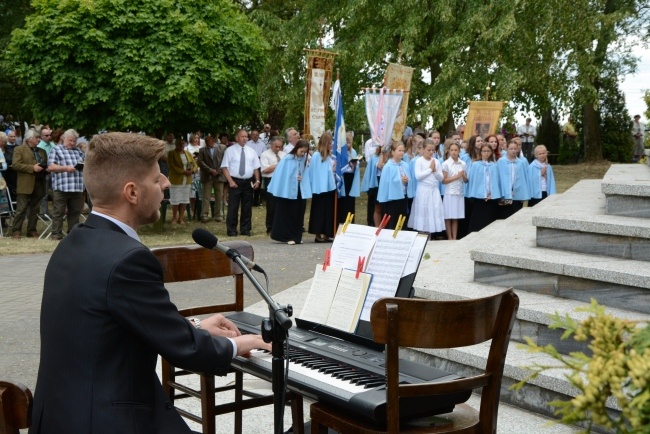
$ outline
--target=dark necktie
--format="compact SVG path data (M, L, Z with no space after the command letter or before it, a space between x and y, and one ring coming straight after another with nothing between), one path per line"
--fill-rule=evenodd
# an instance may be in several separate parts
M244 147L242 147L241 152L239 170L239 176L243 178L243 177L245 173L245 154Z

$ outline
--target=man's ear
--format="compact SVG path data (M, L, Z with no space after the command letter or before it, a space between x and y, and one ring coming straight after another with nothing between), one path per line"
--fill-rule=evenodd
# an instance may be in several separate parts
M138 195L139 191L136 183L131 181L124 185L123 190L123 195L128 202L133 205L137 204L138 200Z

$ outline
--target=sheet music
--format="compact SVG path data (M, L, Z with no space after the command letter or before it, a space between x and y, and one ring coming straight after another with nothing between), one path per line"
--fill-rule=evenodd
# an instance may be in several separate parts
M364 225L349 224L345 233L341 233L342 225L339 226L340 229L332 245L330 262L332 266L356 270L359 256L368 258L373 247L377 239L376 232L376 228ZM368 262L366 259L366 266Z
M347 270L343 270L338 285L334 299L330 309L326 324L331 327L337 328L351 333L355 330L357 325L361 308L364 302L370 280L370 275L361 272L357 280L355 271Z
M367 267L366 272L372 275L372 279L365 302L362 309L361 320L370 321L370 311L374 302L378 299L384 297L394 297L408 258L410 250L418 234L417 232L411 231L398 231L396 238L393 238L394 231L385 229L381 231L371 255L369 263Z
M328 266L324 272L322 264L318 264L316 267L310 290L300 315L301 319L314 322L320 324L325 324L335 295L342 270L341 268Z
M409 254L402 276L403 277L417 272L420 263L420 259L428 241L428 235L418 235L415 239Z

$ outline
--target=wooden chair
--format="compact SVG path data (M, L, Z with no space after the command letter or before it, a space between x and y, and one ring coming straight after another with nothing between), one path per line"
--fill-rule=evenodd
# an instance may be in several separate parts
M19 429L29 428L30 424L32 407L32 394L30 390L22 384L0 381L0 434L19 434Z
M440 301L394 298L382 298L374 304L371 311L371 322L375 342L386 345L387 409L387 421L385 426L369 425L346 415L341 409L319 403L311 404L312 433L327 433L327 427L342 433L368 434L373 433L460 433L491 434L496 432L498 406L504 365L509 340L519 301L515 293L511 289L495 296L481 299L454 301ZM492 339L485 370L483 374L441 383L399 385L399 346L423 348L452 348L478 344ZM423 427L399 420L399 398L451 393L482 388L479 412L465 404L457 405L453 412L433 419L437 423Z
M214 434L216 429L215 416L235 412L234 432L238 434L242 433L242 410L273 404L273 396L260 396L243 390L243 375L241 371L231 370L235 375L235 384L216 388L214 376L183 370L178 370L163 359L162 364L162 384L173 405L174 400L193 397L201 399L201 417L182 409L176 408L181 415L202 425L203 434ZM229 303L189 308L178 310L184 317L218 313L242 311L244 307L243 294L244 286L243 273L239 267L222 253L198 246L155 248L153 252L162 264L164 271L164 279L166 283L178 282L234 276L235 282L235 300ZM294 432L302 434L303 426L302 396L290 393L288 396L292 404ZM239 251L244 256L253 260L254 253L251 245L244 241L231 241L224 244ZM176 377L191 375L200 375L200 390L195 390L176 382ZM215 393L234 390L235 397L233 402L215 405ZM245 395L250 399L242 399Z

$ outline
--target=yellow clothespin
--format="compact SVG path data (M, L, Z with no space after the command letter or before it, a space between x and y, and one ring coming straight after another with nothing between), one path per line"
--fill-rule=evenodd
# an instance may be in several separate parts
M345 221L342 229L342 233L345 233L348 227L348 226L352 221L354 217L354 214L350 213L352 212L349 212Z
M406 219L406 216L399 215L398 220L393 234L393 238L396 238L398 231L400 231L401 230Z

